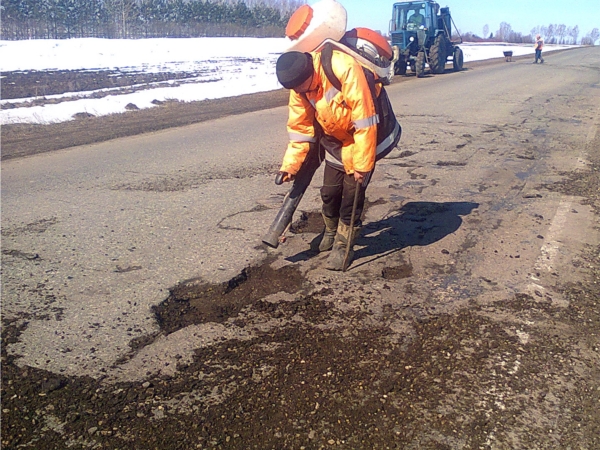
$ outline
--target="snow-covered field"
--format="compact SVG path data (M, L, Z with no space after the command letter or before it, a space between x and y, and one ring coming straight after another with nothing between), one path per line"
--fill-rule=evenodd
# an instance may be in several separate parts
M195 77L177 81L154 83L137 92L123 93L122 89L115 88L84 92L73 92L43 97L47 100L61 100L57 103L32 106L34 101L39 102L40 98L0 99L0 124L31 123L54 123L72 120L75 114L86 113L98 116L123 112L127 104L133 104L141 109L155 107L157 103L168 100L195 101L235 96L280 89L275 74L275 62L288 43L282 38L259 39L251 38L197 38L193 39L161 39L127 40L89 39L54 40L0 41L0 73L16 71L81 70L90 71L115 70L125 73L152 73L179 72L194 73ZM512 50L514 56L534 54L533 46L476 44L462 44L465 62L502 57L503 51ZM545 46L545 52L566 48L570 46ZM101 93L103 98L92 98Z

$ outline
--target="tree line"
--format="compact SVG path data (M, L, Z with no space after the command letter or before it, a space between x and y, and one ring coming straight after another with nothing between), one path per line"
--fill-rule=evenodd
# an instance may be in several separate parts
M483 33L482 37L472 33L464 33L463 38L470 41L482 41L486 40L499 42L516 43L533 43L538 34L542 36L546 44L556 44L567 45L571 44L594 45L600 37L600 30L596 27L590 32L580 38L580 28L576 25L573 27L562 24L551 24L547 26L537 26L531 29L530 34L524 34L514 31L509 23L503 21L495 34L490 32L489 25L486 24L483 28Z
M283 35L289 16L305 1L301 0L2 0L0 10L2 15L1 26L2 39L10 40L25 39L54 39L90 37L107 38L201 37L206 36L278 37Z

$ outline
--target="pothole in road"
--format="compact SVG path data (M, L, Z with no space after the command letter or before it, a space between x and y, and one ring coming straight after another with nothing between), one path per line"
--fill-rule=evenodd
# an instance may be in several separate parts
M319 211L311 211L309 212L302 212L297 220L293 222L290 227L290 231L295 234L308 233L313 233L318 234L322 232L324 228L324 224L321 212ZM364 220L366 214L370 208L380 205L387 204L388 202L381 198L374 201L365 200L362 216L360 220Z
M169 334L191 325L211 322L222 323L237 316L244 307L256 303L268 296L280 292L291 294L302 291L306 286L306 280L297 266L285 266L279 269L273 269L270 265L272 261L268 260L260 266L246 268L239 274L227 282L220 284L209 284L196 280L186 281L170 289L170 297L152 309L162 332ZM294 234L307 233L320 233L323 229L323 220L319 210L309 212L302 212L298 220L293 223L290 229ZM392 268L388 279L404 278L412 274L412 269ZM365 211L370 207L385 203L383 200L365 203Z
M321 213L313 211L311 212L302 212L299 218L291 224L290 231L295 234L308 233L315 233L317 234L322 232L324 227L323 219Z
M241 273L227 282L219 284L213 284L201 283L197 280L186 281L170 289L170 295L165 301L152 309L162 332L169 334L191 325L209 322L223 323L229 319L237 316L244 307L257 302L270 295L280 292L292 294L301 291L305 285L305 279L296 266L285 266L279 269L273 269L270 265L271 261L267 261L263 265L244 269Z

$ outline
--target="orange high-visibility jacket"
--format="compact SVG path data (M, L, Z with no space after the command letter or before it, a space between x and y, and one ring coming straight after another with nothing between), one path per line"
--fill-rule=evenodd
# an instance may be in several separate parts
M305 93L306 97L291 90L289 101L289 116L287 128L290 139L280 171L296 175L309 150L310 144L316 142L314 122L315 118L322 128L324 133L342 141L342 161L345 172L351 175L354 171L369 172L374 168L376 155L378 118L370 89L362 68L353 57L334 49L332 57L332 70L342 84L342 91L337 90L328 79L321 64L321 52L311 52L315 74L312 85L318 88ZM377 96L382 88L377 84Z

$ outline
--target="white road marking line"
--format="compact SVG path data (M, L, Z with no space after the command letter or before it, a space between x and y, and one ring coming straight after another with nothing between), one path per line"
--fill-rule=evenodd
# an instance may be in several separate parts
M567 215L572 209L572 201L562 201L559 206L546 236L546 241L540 250L540 255L537 260L535 266L535 272L539 272L544 271L552 273L554 270L554 262L561 247L560 236L567 220ZM587 149L592 143L596 136L598 128L598 124L593 124L590 129L586 138L586 143L584 149L578 158L576 168L581 168L586 166ZM537 291L543 293L547 290L538 283L540 280L535 274L531 274L530 279L535 282L529 284L529 290L533 292Z
M559 238L565 225L567 218L567 214L572 210L572 202L568 201L561 202L553 219L547 234L547 239L541 249L541 254L538 258L535 267L536 270L545 270L551 273L554 269L553 264L561 246Z
M587 137L586 140L586 144L588 145L592 143L595 138L597 131L598 125L596 124L591 127ZM599 111L599 116L600 114L600 109Z
M598 128L598 124L593 124L590 129L586 138L586 144L581 152L581 153L577 159L576 169L581 169L587 166L588 162L587 159L588 155L587 148L591 147L592 144L596 136ZM600 117L600 108L597 115Z

